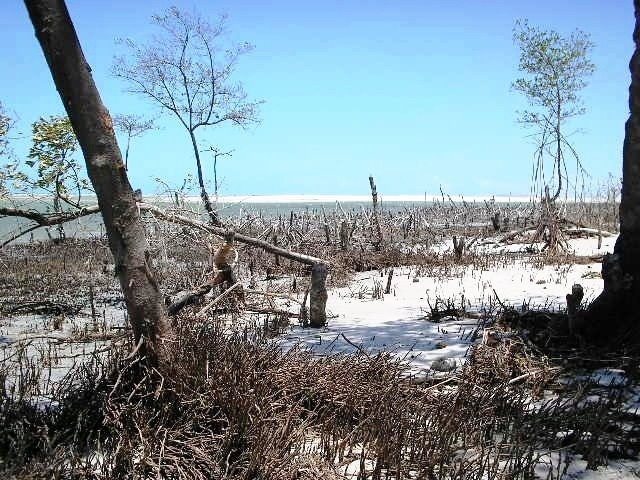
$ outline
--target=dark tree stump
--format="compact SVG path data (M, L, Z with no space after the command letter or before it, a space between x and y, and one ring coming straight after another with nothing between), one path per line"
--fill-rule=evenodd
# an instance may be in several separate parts
M326 279L328 274L328 270L326 265L322 263L317 263L312 267L311 284L309 295L310 300L309 317L309 323L312 328L320 328L326 325L327 321L326 316L326 304L328 296L326 286Z

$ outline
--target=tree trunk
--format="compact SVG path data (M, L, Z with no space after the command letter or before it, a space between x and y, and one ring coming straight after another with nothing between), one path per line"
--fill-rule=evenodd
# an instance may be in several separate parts
M125 170L128 170L128 159L130 147L130 142L132 131L131 127L128 131L126 147L125 154L125 162L124 164Z
M327 322L326 313L326 305L328 296L326 288L326 280L328 272L327 266L322 263L318 263L312 266L310 293L309 298L310 306L309 311L310 315L309 322L310 326L314 328L320 328L325 326Z
M378 213L378 198L376 186L372 175L369 175L369 181L371 190L373 209L374 223L376 238L374 242L374 246L376 251L381 251L383 242L383 237L380 223Z
M156 363L162 352L161 341L170 331L162 296L149 265L148 246L133 191L127 177L109 113L102 102L67 9L63 0L24 0L54 81L83 152L89 177L95 190L106 230L110 248L115 260L115 270L119 278L136 341L144 339L141 349L151 363Z
M212 206L207 192L205 187L200 158L197 142L193 130L189 131L196 161L198 180L200 188L200 193L203 204L210 218L212 224L216 226L221 226L222 224L219 219L217 213Z
M633 35L635 49L630 62L631 82L629 90L629 107L630 115L625 126L625 135L623 147L623 175L620 211L620 234L615 246L613 255L607 257L603 264L604 290L589 307L586 313L586 326L590 339L602 338L602 333L608 333L607 337L625 338L631 341L639 341L638 314L640 310L640 0L634 0L635 18L635 27Z

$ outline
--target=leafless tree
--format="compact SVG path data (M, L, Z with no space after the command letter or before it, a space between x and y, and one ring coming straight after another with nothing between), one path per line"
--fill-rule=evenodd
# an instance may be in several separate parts
M213 159L214 188L214 193L217 202L218 195L218 191L219 185L217 173L217 162L219 157L228 156L232 156L233 150L228 151L224 152L221 151L217 148L211 146L206 150L212 153Z
M127 82L129 92L139 94L152 100L164 110L174 115L189 134L195 159L202 201L214 224L219 225L219 220L206 191L196 133L200 129L228 122L244 128L257 122L259 101L249 100L242 85L231 78L240 57L253 49L252 45L245 43L223 48L226 31L225 27L226 17L222 16L214 26L197 14L188 14L172 6L165 14L153 16L153 21L161 32L145 44L139 44L129 39L124 41L131 55L117 57L114 66L114 74Z
M83 152L89 177L95 190L105 226L111 251L115 261L115 270L119 278L131 324L141 352L153 363L159 361L163 352L161 340L171 333L162 296L150 267L149 251L144 229L134 197L134 193L128 180L113 128L111 116L103 104L82 50L64 0L24 0L51 73Z
M128 162L131 139L137 137L154 128L154 121L151 119L145 119L136 115L128 114L130 115L114 115L114 127L119 130L127 136L125 152L125 169L128 169Z

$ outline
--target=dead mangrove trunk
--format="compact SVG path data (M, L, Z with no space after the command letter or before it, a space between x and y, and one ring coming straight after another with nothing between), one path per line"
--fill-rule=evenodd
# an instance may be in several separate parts
M309 311L309 325L314 328L320 328L325 326L327 322L326 313L326 304L328 296L326 286L326 280L328 272L327 266L322 263L317 263L312 267L311 280L311 285L309 293L310 304Z
M372 199L373 207L373 224L374 224L376 240L374 242L374 246L376 251L380 251L382 247L383 241L383 237L380 223L379 219L378 204L378 198L376 186L374 182L373 176L369 175L369 182L371 190Z

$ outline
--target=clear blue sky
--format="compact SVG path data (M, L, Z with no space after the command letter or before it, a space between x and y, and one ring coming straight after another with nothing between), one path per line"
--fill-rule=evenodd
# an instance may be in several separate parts
M252 98L262 99L261 123L247 131L216 127L201 135L202 146L216 145L222 149L234 149L233 157L219 160L219 174L223 177L222 194L367 194L369 173L374 175L381 194L409 194L436 193L441 183L449 194L528 194L533 150L526 131L517 125L515 111L525 103L509 86L517 74L518 49L512 43L512 29L516 18L528 18L531 24L568 33L577 27L591 34L596 45L592 59L598 68L584 94L587 113L574 124L585 132L572 137L586 167L597 181L612 173L619 178L629 79L628 64L632 51L633 7L632 0L507 0L291 1L232 0L189 2L68 0L67 4L102 97L112 114L127 113L155 116L160 112L152 103L123 92L125 85L110 75L114 55L123 51L114 41L117 36L145 41L153 31L149 17L173 4L216 20L218 13L227 13L231 40L252 42L257 49L242 58L235 74ZM3 66L0 81L0 100L19 118L17 130L29 134L30 124L40 116L64 112L22 2L9 0L3 7L0 22L0 49ZM154 176L176 185L195 168L187 135L171 117L164 116L159 129L133 141L130 159L131 184L148 192L157 190ZM15 142L16 154L25 155L29 143ZM205 155L205 175L212 180L212 164Z

